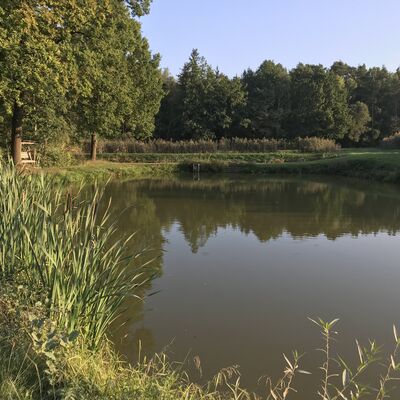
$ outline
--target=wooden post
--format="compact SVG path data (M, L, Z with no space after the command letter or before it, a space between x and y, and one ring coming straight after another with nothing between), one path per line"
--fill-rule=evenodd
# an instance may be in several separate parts
M22 131L23 111L22 107L15 103L14 106L12 120L12 153L13 161L15 165L20 165L22 158L21 152L22 154Z
M91 161L96 161L97 151L97 141L96 134L92 134L91 139Z

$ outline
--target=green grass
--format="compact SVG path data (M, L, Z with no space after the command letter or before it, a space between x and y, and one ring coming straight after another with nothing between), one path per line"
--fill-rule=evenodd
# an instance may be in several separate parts
M107 179L111 177L126 178L139 178L166 177L184 173L189 174L193 173L193 163L200 164L202 173L238 173L261 174L306 174L333 175L362 178L395 183L400 182L400 151L394 150L368 149L346 149L336 153L311 153L305 154L293 151L286 151L267 153L224 153L202 154L113 154L110 158L120 162L106 161L88 162L74 166L62 168L49 168L44 171L68 182L77 182L85 180Z
M255 163L268 163L280 161L285 162L303 161L320 159L324 157L335 157L336 153L330 153L325 155L321 153L310 153L306 154L295 151L288 150L262 153L219 152L221 153L166 153L107 153L99 154L98 160L117 162L148 163L168 163L212 161L240 162Z

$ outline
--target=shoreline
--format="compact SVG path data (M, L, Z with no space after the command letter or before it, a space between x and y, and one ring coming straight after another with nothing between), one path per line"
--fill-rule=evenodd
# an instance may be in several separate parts
M383 150L362 150L358 151L343 151L334 156L330 155L310 158L310 154L305 155L305 161L299 161L285 162L273 157L270 162L255 162L249 161L253 156L243 153L243 157L247 157L248 161L237 161L227 155L220 161L215 155L213 160L205 160L205 154L185 155L186 160L169 162L124 162L99 160L94 162L87 161L81 164L63 167L51 167L39 169L35 172L53 175L56 179L69 183L74 183L83 181L106 180L112 178L138 179L159 178L193 174L193 164L200 164L200 173L213 174L290 175L315 175L338 176L364 179L389 183L400 183L400 152ZM177 159L175 154L158 156L158 158L169 159L167 158ZM136 157L149 158L149 154L135 155ZM113 156L117 159L122 156L117 154Z

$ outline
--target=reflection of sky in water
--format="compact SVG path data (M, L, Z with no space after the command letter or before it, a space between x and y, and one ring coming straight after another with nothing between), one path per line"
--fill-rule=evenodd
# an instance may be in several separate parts
M355 192L348 186L341 187L319 184L318 191L304 196L304 181L280 185L274 180L274 188L267 195L239 194L203 193L201 198L186 189L143 188L134 193L143 200L152 214L146 213L146 222L141 222L141 212L135 214L135 224L144 228L148 237L155 237L164 250L160 276L153 281L149 292L161 291L147 299L140 310L132 309L127 334L120 348L133 360L135 352L134 341L142 339L145 352L161 351L167 344L173 358L182 361L189 353L200 356L206 376L225 366L241 364L244 381L253 387L258 377L266 373L277 374L277 367L282 365L282 353L296 349L307 354L305 365L322 358L313 349L319 346L318 332L306 317L341 318L338 328L344 337L338 344L339 350L355 356L354 338L375 338L381 343L392 343L392 324L400 321L400 268L399 261L400 237L392 234L400 228L398 189L386 196L369 188L364 193L359 186ZM306 382L317 382L320 376L314 375Z

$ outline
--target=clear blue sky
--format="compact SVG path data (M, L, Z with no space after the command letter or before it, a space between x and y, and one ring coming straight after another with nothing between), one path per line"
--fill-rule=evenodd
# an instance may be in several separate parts
M215 67L231 76L242 73L247 67L256 68L264 59L272 59L292 69L298 62L311 63L320 63L326 66L339 59L356 66L364 63L370 66L384 66L393 71L400 65L400 0L154 0L150 15L142 18L144 35L149 39L152 51L162 54L162 67L168 67L173 74L177 74L193 48L198 48L201 54Z

